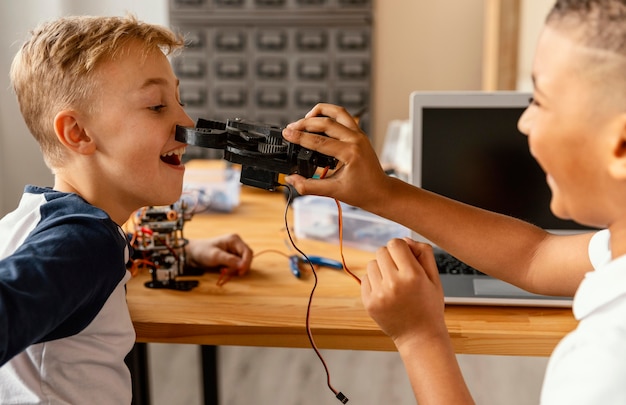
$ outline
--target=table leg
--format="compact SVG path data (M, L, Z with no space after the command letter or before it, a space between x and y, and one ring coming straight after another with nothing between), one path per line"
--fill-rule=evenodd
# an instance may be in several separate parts
M204 404L207 405L219 405L218 387L217 352L217 346L202 345L201 348L201 352L203 376L203 382Z
M149 374L147 343L135 343L134 347L125 359L125 362L130 371L132 380L132 390L133 396L132 401L132 405L150 405Z

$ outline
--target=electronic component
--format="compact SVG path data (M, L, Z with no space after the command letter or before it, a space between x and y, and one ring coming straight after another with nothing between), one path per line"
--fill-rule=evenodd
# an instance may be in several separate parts
M298 278L301 278L303 274L303 270L306 271L308 267L312 266L316 266L327 267L339 270L343 270L343 266L341 262L327 258L319 256L313 256L295 255L296 254L289 256L290 264L290 268L293 275Z
M186 214L186 204L178 203L168 206L153 206L145 207L137 211L132 219L134 223L134 231L131 241L135 256L132 261L133 270L136 271L140 267L147 267L151 274L152 280L145 283L146 287L153 288L165 288L179 290L189 290L198 285L198 280L177 280L178 276L183 275L185 260L185 248L187 241L183 236L183 226L185 221L191 218L191 214Z
M229 119L226 123L201 119L197 121L195 128L176 126L176 140L190 145L223 150L225 160L242 165L240 181L244 184L269 190L274 190L278 185L278 174L299 174L305 177L312 177L318 167L334 169L337 162L334 158L287 141L282 136L282 128L277 126L251 122L239 118Z

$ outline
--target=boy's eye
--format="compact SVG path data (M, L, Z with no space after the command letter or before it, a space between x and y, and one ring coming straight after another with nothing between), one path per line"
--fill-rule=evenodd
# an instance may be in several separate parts
M161 112L166 106L161 104L154 106L148 108L151 110L157 112Z

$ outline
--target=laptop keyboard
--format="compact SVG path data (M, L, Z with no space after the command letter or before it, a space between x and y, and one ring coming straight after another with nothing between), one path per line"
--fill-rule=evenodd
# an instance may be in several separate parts
M435 249L434 254L437 266L440 274L462 274L469 275L476 274L483 275L485 274L466 264L455 257L444 251L439 249Z

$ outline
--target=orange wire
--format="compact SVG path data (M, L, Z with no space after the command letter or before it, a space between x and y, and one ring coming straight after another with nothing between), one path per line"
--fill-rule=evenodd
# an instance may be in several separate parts
M319 179L323 179L329 170L329 166L325 166L323 170L319 177L321 178Z
M133 224L133 228L131 236L131 240L129 242L130 245L133 246L136 240L138 235L138 231L139 223L138 218L139 216L143 216L147 210L147 207L142 207L142 208L135 210L131 216L131 220ZM128 220L124 227L128 228ZM128 229L124 230L128 233Z
M353 272L349 270L348 266L346 264L343 251L343 221L342 210L340 202L336 199L334 199L337 207L338 213L338 225L339 241L340 253L344 270L347 274L351 276L360 286L361 280ZM323 169L323 171L320 176L320 179L323 179L328 172L329 168L328 166Z
M216 285L220 287L227 283L232 277L234 273L235 272L231 272L228 268L224 267L220 269L220 274L216 283Z
M338 217L339 239L340 253L344 270L350 276L360 285L361 281L358 276L357 276L351 271L349 269L345 261L343 250L343 225L342 210L339 200L335 199L338 211Z
M130 271L130 272L133 277L137 275L141 267L141 265L146 265L149 267L156 267L155 263L145 259L135 259L132 261L132 265Z
M225 267L220 270L220 274L217 281L217 286L222 286L228 282L233 276L237 272L232 271ZM268 253L275 253L280 254L288 258L289 258L289 255L281 251L273 249L267 249L256 253L252 256L257 257L263 254Z
M288 258L290 257L289 255L279 250L273 249L267 249L254 254L253 258L254 257L256 257L266 253L275 253L280 254Z

